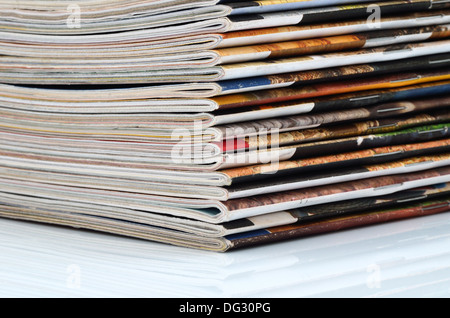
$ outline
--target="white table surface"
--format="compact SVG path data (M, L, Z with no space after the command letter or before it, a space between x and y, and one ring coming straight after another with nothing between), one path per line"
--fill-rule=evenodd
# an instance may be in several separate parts
M421 297L446 298L450 296L450 213L351 230L222 254L188 249L104 234L24 222L0 219L0 297L38 297L51 298L93 297L197 298L212 298L347 297Z

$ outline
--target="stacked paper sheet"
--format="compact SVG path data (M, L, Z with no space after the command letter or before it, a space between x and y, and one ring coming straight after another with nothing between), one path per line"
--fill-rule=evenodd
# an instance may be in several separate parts
M353 227L449 211L450 164L450 1L254 1L99 1L17 1L13 4L0 0L0 216L56 224L107 232L200 249L224 251Z

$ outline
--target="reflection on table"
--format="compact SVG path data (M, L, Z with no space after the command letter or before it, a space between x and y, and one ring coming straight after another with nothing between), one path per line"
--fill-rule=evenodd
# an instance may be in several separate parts
M150 297L154 298L203 297L209 298L256 297L450 297L450 213L443 214L340 232L222 254L193 250L93 232L1 219L0 227L0 297Z

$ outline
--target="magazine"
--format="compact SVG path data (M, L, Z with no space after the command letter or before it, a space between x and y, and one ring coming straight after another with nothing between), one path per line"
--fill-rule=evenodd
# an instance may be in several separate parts
M251 1L229 0L146 0L14 1L0 0L0 217L86 229L181 246L221 252L307 236L450 211L450 0L365 1L341 0L271 0Z
M215 226L207 223L191 221L177 217L170 219L160 218L158 214L145 213L124 208L120 209L97 205L92 202L86 205L71 201L60 201L54 197L47 199L33 201L32 206L38 206L39 210L29 208L26 200L22 201L9 195L12 204L5 203L9 200L1 193L2 201L0 215L8 218L62 225L83 229L87 229L150 240L163 243L218 252L225 252L233 249L277 242L277 241L342 230L358 226L366 226L396 220L448 212L449 203L448 192L443 191L443 196L435 198L436 191L431 191L432 200L419 201L406 206L398 203L390 207L383 207L370 211L366 210L358 213L352 213L330 217L308 222L299 222L294 211L288 210L284 212L268 214L258 219L251 219L244 217L239 221L219 223ZM313 188L317 193L285 193L291 200L286 206L301 206L299 198L322 198L328 205L332 202L347 202L358 198L357 193L366 192L362 197L377 199L384 196L411 190L422 192L422 198L428 198L428 194L417 188L438 188L443 187L444 180L449 178L439 178L440 173L449 173L442 171L434 170L427 173L370 179L359 182L343 184L342 187L324 188ZM245 209L240 211L242 215L249 202L240 202L238 206ZM261 204L262 198L255 198L253 205Z

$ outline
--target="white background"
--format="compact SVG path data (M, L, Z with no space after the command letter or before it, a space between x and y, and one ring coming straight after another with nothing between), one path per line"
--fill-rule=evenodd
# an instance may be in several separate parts
M0 220L0 297L6 298L13 297L91 297L206 298L240 298L343 297L399 297L446 298L450 296L450 213L351 230L222 254L187 249L98 233L9 220Z

